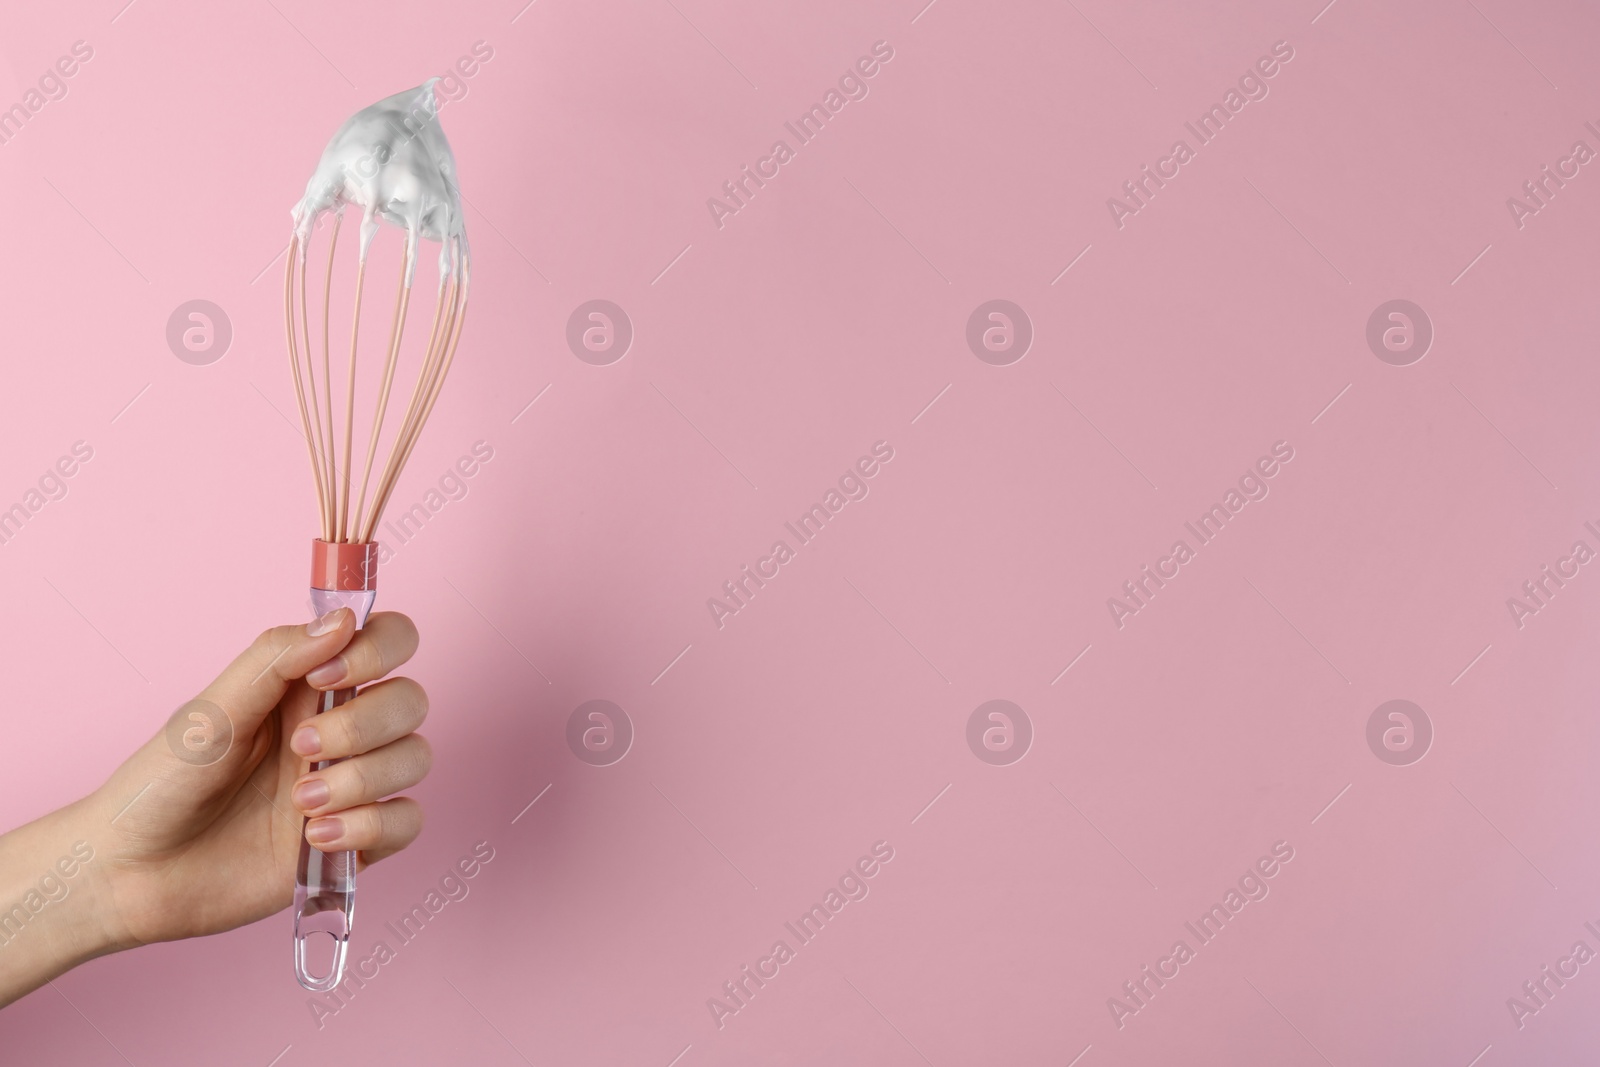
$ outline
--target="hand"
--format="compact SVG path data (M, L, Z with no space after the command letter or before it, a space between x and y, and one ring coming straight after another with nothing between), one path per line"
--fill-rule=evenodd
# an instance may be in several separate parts
M304 815L307 839L322 851L358 850L360 869L408 846L422 830L422 808L410 798L382 799L419 783L431 766L431 749L415 731L427 713L426 695L416 682L400 677L374 684L329 713L315 716L320 691L344 689L374 681L410 659L418 644L412 621L397 613L376 613L358 634L351 611L342 608L310 624L269 629L87 799L0 838L0 870L12 869L16 877L0 876L0 909L21 893L80 838L94 850L67 899L43 908L18 938L0 949L0 962L23 965L0 967L0 1005L91 956L149 943L221 932L268 916L291 904ZM311 774L310 760L347 759Z

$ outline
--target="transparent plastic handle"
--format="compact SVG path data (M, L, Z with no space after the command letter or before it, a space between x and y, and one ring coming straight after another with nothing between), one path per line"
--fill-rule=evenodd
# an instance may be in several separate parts
M294 902L294 968L299 985L312 992L328 992L343 980L349 940L353 926L357 856L354 851L325 853L311 846L305 839L303 821ZM340 591L311 589L311 603L318 616L343 606L355 611L357 630L365 625L375 599L376 591ZM322 693L317 714L327 712L355 697L356 688ZM333 953L327 974L313 974L311 954L325 940ZM320 771L338 760L313 762L311 770Z

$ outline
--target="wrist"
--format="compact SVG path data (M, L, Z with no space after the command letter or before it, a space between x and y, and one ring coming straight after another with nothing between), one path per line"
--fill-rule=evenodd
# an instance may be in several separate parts
M121 850L122 838L113 822L120 810L103 799L103 788L53 814L58 820L52 840L58 846L49 861L54 874L68 886L68 897L62 903L72 902L73 926L80 936L76 948L89 953L88 958L137 947L141 943L131 936L118 908L118 872L115 861Z
M109 904L108 882L101 857L110 854L108 834L92 832L97 821L89 804L82 801L0 836L0 962L0 1004L7 1003L82 962L121 948Z

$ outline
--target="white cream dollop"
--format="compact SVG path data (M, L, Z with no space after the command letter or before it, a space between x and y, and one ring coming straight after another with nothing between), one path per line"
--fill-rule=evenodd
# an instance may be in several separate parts
M418 237L440 242L440 286L450 273L452 238L458 238L461 258L468 261L468 248L454 156L439 121L433 78L413 89L390 96L356 113L338 128L328 144L300 202L291 210L296 233L304 247L319 216L327 210L341 215L347 203L362 209L361 257L364 262L380 218L406 230L410 260L405 284L410 285L415 270Z

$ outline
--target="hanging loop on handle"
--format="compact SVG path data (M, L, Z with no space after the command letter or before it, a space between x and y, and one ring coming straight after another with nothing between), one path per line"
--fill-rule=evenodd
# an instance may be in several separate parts
M357 858L355 851L325 853L311 846L304 835L307 818L302 823L294 906L294 960L296 977L301 986L312 992L329 992L342 981L354 914ZM355 688L322 693L317 714L327 712L355 697ZM321 771L339 760L314 761L312 771ZM331 959L324 960L331 946ZM357 619L364 622L361 612Z

